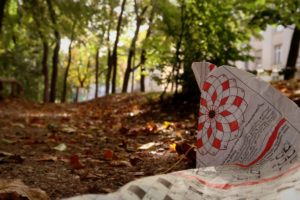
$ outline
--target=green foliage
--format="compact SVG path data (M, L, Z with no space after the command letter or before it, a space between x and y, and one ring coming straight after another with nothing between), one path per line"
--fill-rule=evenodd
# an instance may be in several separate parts
M285 25L295 24L300 27L300 14L299 10L300 4L299 0L257 0L253 1L231 0L150 0L143 1L137 0L140 9L147 6L147 10L144 19L136 45L135 60L135 66L139 63L142 51L144 51L147 59L144 65L146 70L142 73L147 76L153 71L159 70L168 75L153 78L164 84L169 81L177 81L186 88L195 88L190 68L192 62L202 60L210 61L218 65L232 63L237 60L247 60L252 58L248 55L250 48L248 42L251 36L255 35L268 24L280 24ZM54 10L57 16L57 22L54 26L51 20L46 0L9 0L5 8L2 31L0 35L0 76L16 78L23 84L26 96L36 100L42 100L43 84L42 64L43 48L43 42L49 43L48 64L51 76L51 56L55 39L52 32L54 28L58 30L62 38L73 39L72 50L72 57L68 82L68 87L82 85L79 80L85 79L84 88L95 82L95 58L96 50L100 49L99 69L100 75L99 84L104 85L105 72L107 68L108 50L112 47L121 0L70 0L64 1L52 0ZM134 0L128 0L125 11L118 52L119 77L123 75L132 36L135 27ZM67 65L67 52L60 52L59 74L57 86L61 90L64 71ZM151 24L151 33L150 38L145 39L147 30ZM150 23L151 12L153 16Z

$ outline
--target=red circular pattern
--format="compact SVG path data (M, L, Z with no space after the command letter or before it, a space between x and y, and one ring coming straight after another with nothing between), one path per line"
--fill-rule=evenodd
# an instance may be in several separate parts
M204 155L207 154L216 155L221 150L227 150L228 142L238 138L240 125L243 122L244 118L243 114L247 106L247 104L244 99L245 94L243 89L237 87L236 80L227 78L227 76L223 74L223 75L216 77L212 75L207 78L203 85L201 92L198 126L197 143L198 152Z

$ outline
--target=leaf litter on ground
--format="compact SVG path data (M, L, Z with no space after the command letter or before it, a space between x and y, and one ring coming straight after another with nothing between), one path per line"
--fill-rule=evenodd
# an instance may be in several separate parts
M5 180L20 179L29 187L38 188L45 191L52 200L86 193L104 193L114 191L128 182L137 178L158 174L167 171L176 171L193 167L193 149L189 149L184 143L193 145L196 131L196 119L198 107L197 102L183 105L180 101L174 103L171 98L161 103L155 95L141 94L116 94L82 103L64 104L60 105L52 104L39 104L17 99L11 99L10 101L0 102L0 123L6 126L0 126L0 143L3 138L0 150L7 154L0 154L0 177Z

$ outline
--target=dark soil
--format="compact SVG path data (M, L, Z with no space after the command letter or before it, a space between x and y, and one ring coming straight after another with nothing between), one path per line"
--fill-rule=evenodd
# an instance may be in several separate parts
M160 104L157 95L125 94L108 96L84 103L72 104L38 104L19 99L8 99L0 101L0 179L21 179L27 186L40 188L45 191L51 199L58 199L86 193L108 193L116 190L128 182L138 178L172 171L181 170L193 167L192 161L179 155L174 149L176 143L184 141L191 144L195 141L198 104L181 100L174 103L171 98ZM139 149L143 144L148 144L149 148Z

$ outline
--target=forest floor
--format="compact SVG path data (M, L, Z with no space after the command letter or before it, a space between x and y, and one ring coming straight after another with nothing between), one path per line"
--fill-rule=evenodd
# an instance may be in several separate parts
M163 103L159 102L157 94L122 94L112 95L83 103L63 104L41 104L29 102L21 99L7 99L0 101L0 179L20 179L28 186L44 190L51 199L58 199L88 193L104 193L113 192L128 182L142 177L191 168L194 163L178 153L185 152L184 147L177 145L177 152L174 144L184 141L192 145L195 141L198 106L198 102L192 103L185 101L178 101L174 103L171 98Z

